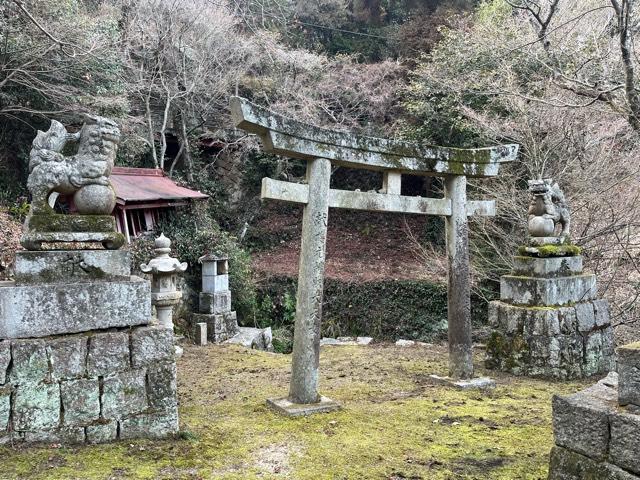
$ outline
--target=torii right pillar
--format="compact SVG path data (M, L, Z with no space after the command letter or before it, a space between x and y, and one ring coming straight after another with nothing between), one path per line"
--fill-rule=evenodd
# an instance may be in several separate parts
M445 218L446 240L448 259L448 328L449 354L449 376L453 379L471 379L474 373L473 365L470 296L469 248L468 239L468 223L466 207L466 176L447 176L445 180L445 195L451 202L451 215Z

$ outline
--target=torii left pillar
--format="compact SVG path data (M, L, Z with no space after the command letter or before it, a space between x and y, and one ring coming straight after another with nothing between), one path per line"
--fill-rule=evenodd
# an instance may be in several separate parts
M307 162L307 181L309 189L308 202L304 205L297 294L296 299L296 311L292 360L292 370L289 394L288 398L268 400L270 406L290 416L304 415L334 410L340 408L339 404L325 397L321 397L318 392L319 370L320 340L325 264L331 166L330 159L317 158Z

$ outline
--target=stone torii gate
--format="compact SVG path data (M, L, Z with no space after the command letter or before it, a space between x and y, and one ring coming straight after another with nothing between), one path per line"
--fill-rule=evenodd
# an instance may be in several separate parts
M275 409L290 416L301 415L339 408L338 404L318 394L319 352L328 210L332 208L445 216L448 260L448 312L449 376L453 379L469 379L473 378L468 235L468 215L494 216L495 201L467 201L467 177L490 177L498 174L501 163L514 161L519 145L507 145L473 150L426 146L407 142L362 136L319 128L284 117L254 104L243 98L233 96L229 102L235 126L259 136L265 151L307 161L306 185L263 178L261 198L304 204L290 389L288 398L267 401ZM383 175L382 193L350 191L330 189L331 164L354 168L381 171ZM401 195L401 174L444 177L445 198L410 197Z

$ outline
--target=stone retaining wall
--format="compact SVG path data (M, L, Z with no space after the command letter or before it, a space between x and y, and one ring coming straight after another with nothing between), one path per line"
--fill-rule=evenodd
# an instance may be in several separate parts
M178 431L174 342L172 330L155 326L145 326L54 337L0 341L0 441L94 443L138 437L159 438Z
M640 480L640 401L638 377L640 370L640 344L631 344L618 349L618 373L611 373L608 377L589 388L572 395L553 397L553 423L555 444L550 459L549 480L581 480L585 479L610 480Z

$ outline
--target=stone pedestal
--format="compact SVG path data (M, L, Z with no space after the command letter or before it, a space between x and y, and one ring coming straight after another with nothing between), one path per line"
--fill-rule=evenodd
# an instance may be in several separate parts
M539 257L522 255L515 257L514 273L501 277L500 300L489 304L489 322L493 329L487 347L486 366L519 375L540 376L562 379L579 378L609 371L613 368L614 356L613 330L610 322L609 307L606 300L597 299L596 279L594 275L582 273L582 256ZM532 255L539 251L532 248Z
M618 349L618 374L613 373L593 386L572 395L553 397L553 422L555 445L551 453L549 475L549 480L579 480L587 478L607 480L640 480L640 392L637 375L640 370L639 344L632 344Z
M150 283L130 275L130 259L127 252L100 250L17 252L15 282L4 282L0 287L0 441L95 443L139 437L160 438L178 431L175 359L172 330L151 324Z

